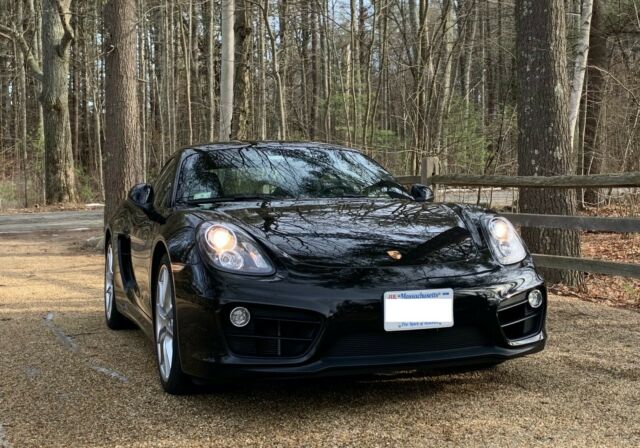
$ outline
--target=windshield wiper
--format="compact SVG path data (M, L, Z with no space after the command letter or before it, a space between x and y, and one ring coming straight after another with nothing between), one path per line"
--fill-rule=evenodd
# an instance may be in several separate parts
M209 204L213 203L224 202L237 202L242 201L263 200L268 201L282 199L287 199L288 197L281 196L261 195L256 195L248 194L246 195L240 195L226 196L216 197L197 199L183 199L179 200L179 204L180 203L191 205Z
M382 179L374 184L368 186L362 189L362 192L371 192L375 190L383 191L387 195L392 198L403 199L413 199L413 197L404 191L402 187L397 183L386 179Z

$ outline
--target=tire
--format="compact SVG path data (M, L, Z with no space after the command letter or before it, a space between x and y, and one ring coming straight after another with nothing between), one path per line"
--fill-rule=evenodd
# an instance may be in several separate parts
M108 327L113 330L117 330L127 328L129 324L128 320L118 311L117 307L114 276L114 267L115 261L113 249L111 241L108 241L105 252L104 294L104 298L105 320Z
M182 371L178 348L178 329L176 324L175 301L175 292L170 262L166 253L161 259L154 277L154 341L159 378L163 388L168 394L181 394L185 392L190 384L189 378Z

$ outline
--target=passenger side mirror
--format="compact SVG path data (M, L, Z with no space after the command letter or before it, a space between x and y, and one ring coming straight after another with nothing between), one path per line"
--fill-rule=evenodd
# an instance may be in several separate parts
M426 185L418 184L414 184L411 189L411 194L414 199L418 202L433 202L434 198L434 194L432 189Z
M154 196L153 187L148 184L137 184L129 190L128 199L139 207L145 210L150 209Z

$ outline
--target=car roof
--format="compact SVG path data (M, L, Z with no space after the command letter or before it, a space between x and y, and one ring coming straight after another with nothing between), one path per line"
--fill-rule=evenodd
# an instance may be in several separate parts
M222 150L229 149L240 149L253 147L259 149L266 149L271 148L276 149L291 149L310 148L329 149L353 151L360 153L361 151L353 148L345 147L338 145L319 142L297 141L232 141L228 142L220 142L210 143L186 147L182 151L193 151L197 152Z

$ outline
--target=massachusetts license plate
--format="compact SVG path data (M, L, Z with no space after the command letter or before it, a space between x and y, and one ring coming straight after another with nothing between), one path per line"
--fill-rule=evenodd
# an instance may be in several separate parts
M384 331L401 331L452 327L454 323L453 318L453 291L450 287L443 289L432 289L408 291L393 291L384 293Z

